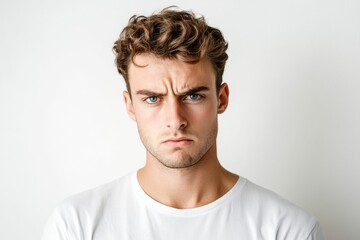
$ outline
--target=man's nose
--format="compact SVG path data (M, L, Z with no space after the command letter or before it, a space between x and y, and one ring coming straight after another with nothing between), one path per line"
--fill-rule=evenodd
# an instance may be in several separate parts
M167 107L165 110L166 118L166 126L175 130L180 130L185 128L188 124L186 117L185 110L183 105L177 98L175 101L175 99L168 102Z

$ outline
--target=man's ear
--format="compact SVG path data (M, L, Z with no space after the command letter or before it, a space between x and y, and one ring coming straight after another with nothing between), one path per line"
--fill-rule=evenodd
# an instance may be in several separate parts
M227 84L225 83L223 83L220 87L218 95L218 111L217 109L218 114L224 113L228 105L229 97L229 88Z
M131 97L129 92L125 91L124 90L123 95L124 100L126 107L127 112L129 116L129 117L135 121L136 121L136 117L133 106Z

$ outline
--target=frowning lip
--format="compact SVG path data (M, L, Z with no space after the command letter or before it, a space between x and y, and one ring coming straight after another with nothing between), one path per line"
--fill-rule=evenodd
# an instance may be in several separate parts
M194 141L190 139L185 137L180 137L178 138L171 138L164 141L162 142L165 144L171 146L185 146L190 144Z
M189 141L193 141L190 139L185 137L182 137L178 138L171 138L164 141L164 143L169 142L174 142Z

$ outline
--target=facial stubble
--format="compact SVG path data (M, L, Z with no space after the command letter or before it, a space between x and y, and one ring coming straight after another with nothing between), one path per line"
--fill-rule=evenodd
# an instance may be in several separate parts
M149 154L165 167L173 169L181 169L193 167L201 162L216 142L217 132L218 129L216 120L215 127L209 130L208 134L203 138L204 142L200 141L203 139L198 139L200 146L189 146L193 148L197 147L197 149L190 149L190 153L186 147L176 147L169 152L159 149L160 147L155 146L154 142L152 141L138 128L139 135L144 146ZM187 135L185 130L178 135Z

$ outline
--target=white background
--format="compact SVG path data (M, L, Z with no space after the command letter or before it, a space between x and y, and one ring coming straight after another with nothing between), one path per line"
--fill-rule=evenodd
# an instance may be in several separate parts
M137 135L136 125L127 117L122 99L124 83L114 66L113 44L129 17L135 14L149 14L166 6L175 5L205 15L209 24L221 29L229 43L229 58L224 78L230 85L231 101L227 112L220 116L219 157L224 166L256 183L275 191L318 217L329 240L360 240L360 188L359 183L360 159L360 2L353 0L313 0L169 1L141 1L17 0L1 0L0 7L0 239L39 239L45 222L51 211L61 200L71 195L119 177L142 166L144 162L144 151Z

